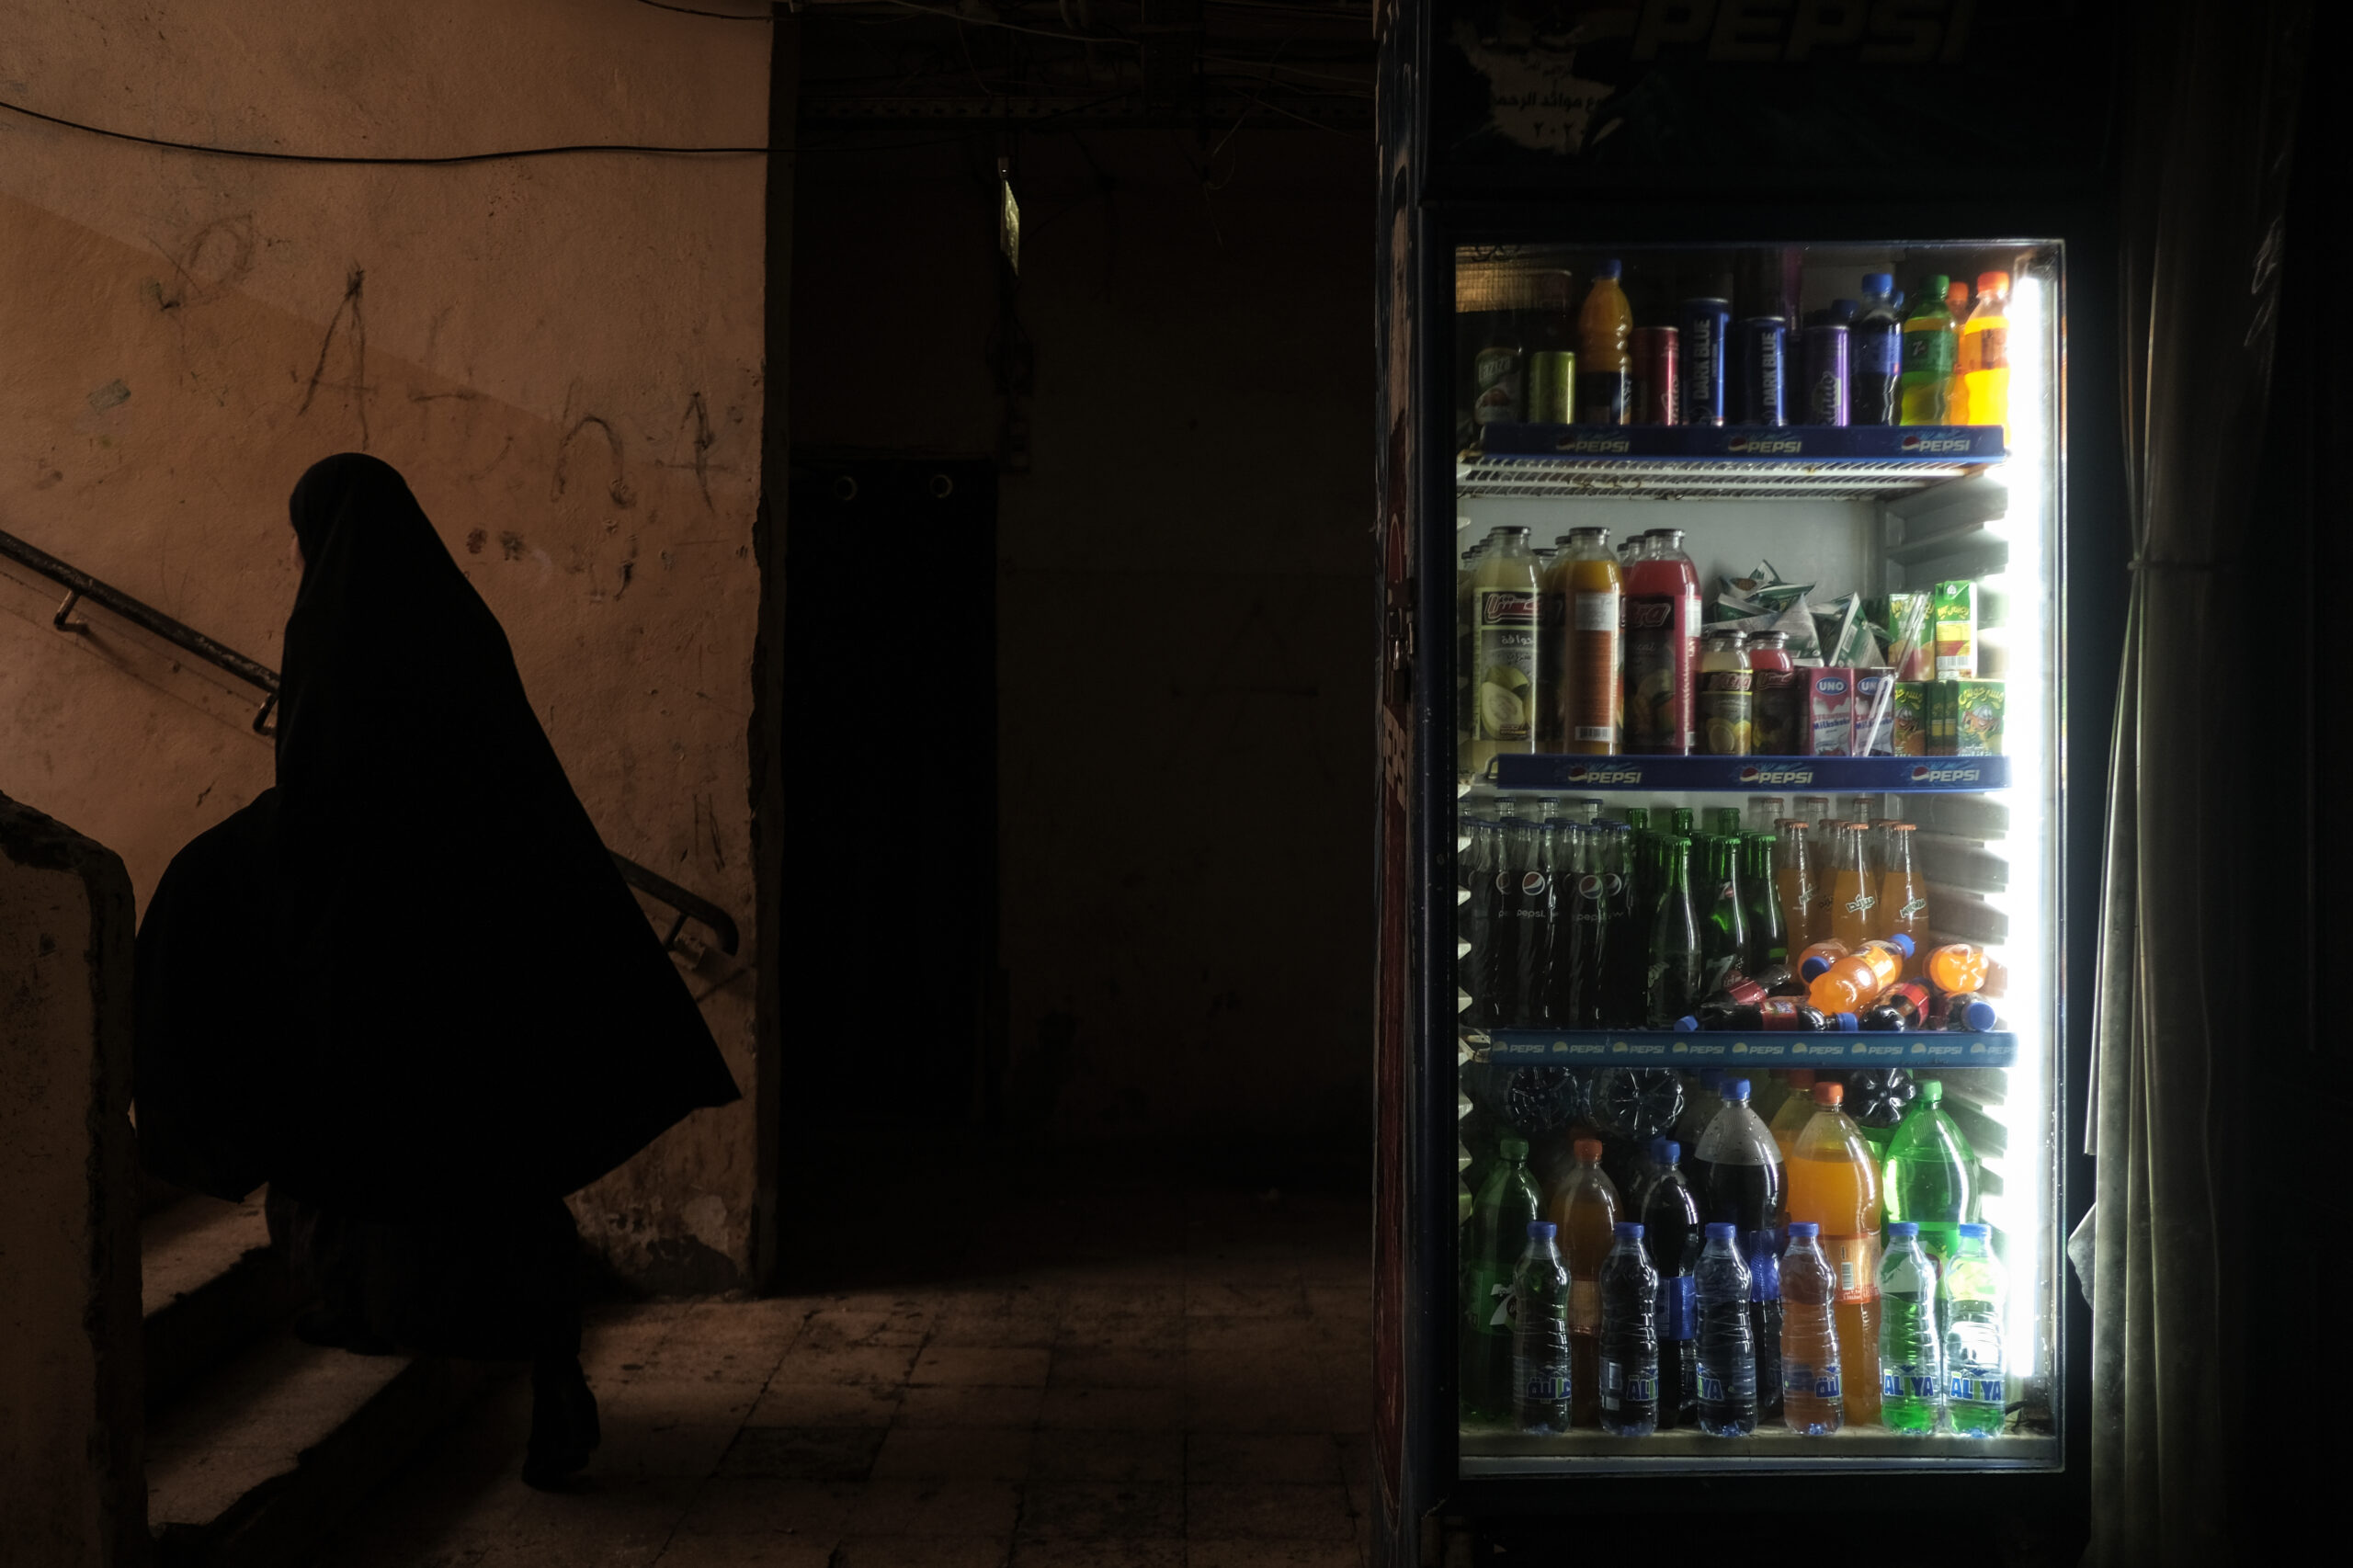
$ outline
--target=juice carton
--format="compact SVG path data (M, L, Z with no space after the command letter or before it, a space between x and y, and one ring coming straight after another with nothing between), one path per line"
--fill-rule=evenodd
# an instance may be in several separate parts
M1891 710L1890 744L1893 756L1917 756L1927 755L1927 720L1926 707L1927 686L1924 682L1899 680L1896 685Z
M1851 756L1894 756L1892 746L1893 689L1897 685L1895 670L1886 667L1866 667L1854 670Z
M1954 756L1998 756L2003 754L2006 702L2005 683L1996 680L1967 679L1956 682L1956 742Z
M1963 580L1937 583L1931 603L1934 630L1934 671L1938 679L1972 678L1977 675L1976 639L1978 609L1976 583Z
M1854 670L1844 666L1807 667L1798 671L1800 733L1800 754L1820 756L1850 755L1854 716Z
M1924 592L1897 592L1867 602L1874 621L1885 637L1888 659L1900 681L1918 681L1931 678L1934 673L1933 623L1930 594Z
M1957 756L1960 682L1952 680L1938 680L1926 683L1927 734L1927 755L1943 756Z

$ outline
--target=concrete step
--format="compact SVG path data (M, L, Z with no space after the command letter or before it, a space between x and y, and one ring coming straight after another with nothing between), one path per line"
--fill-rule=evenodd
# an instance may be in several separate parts
M142 1222L142 1306L147 1409L159 1412L184 1388L286 1324L292 1307L289 1276L281 1259L270 1248L260 1195L243 1204L188 1193L147 1215Z
M370 1492L491 1381L514 1373L502 1366L424 1358L365 1357L310 1346L281 1333L186 1387L179 1397L151 1418L148 1438L149 1518L160 1568L290 1568L310 1561L318 1547Z

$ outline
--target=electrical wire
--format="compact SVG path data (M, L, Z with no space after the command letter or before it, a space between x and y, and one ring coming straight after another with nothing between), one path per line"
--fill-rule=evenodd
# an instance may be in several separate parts
M640 4L673 13L705 18L749 22L773 22L773 13L752 15L708 11L667 3L664 0L639 0Z
M86 124L0 99L0 108L34 119L99 137L169 150L255 160L320 165L447 165L578 153L618 153L692 156L765 154L770 150L765 146L742 145L686 146L615 143L564 144L458 154L424 156L315 154L250 150L161 139Z

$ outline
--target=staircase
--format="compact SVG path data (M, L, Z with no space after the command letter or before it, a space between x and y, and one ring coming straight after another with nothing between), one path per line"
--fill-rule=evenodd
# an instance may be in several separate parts
M242 1205L184 1193L153 1207L142 1221L142 1329L146 1368L148 1516L159 1568L276 1568L303 1563L362 1499L505 1369L484 1364L396 1356L365 1357L306 1345L290 1332L294 1303L285 1265L270 1246L259 1195Z

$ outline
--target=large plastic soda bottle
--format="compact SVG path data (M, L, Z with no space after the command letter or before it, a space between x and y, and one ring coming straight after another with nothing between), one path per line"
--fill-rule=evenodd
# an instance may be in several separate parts
M1858 312L1850 326L1848 378L1850 425L1891 426L1898 422L1897 381L1901 369L1900 328L1892 274L1875 273L1862 276Z
M1904 979L1919 979L1930 925L1925 881L1915 869L1913 848L1916 824L1896 821L1884 825L1881 866L1877 892L1875 937L1889 940L1900 933L1914 943L1915 954L1905 961Z
M1681 1017L1693 1012L1711 988L1704 985L1702 935L1690 891L1689 869L1691 845L1688 837L1668 838L1664 847L1665 874L1651 933L1647 990L1649 1022L1653 1028L1670 1028Z
M1645 1187L1640 1213L1644 1248L1657 1274L1657 1426L1660 1430L1688 1426L1697 1419L1696 1304L1694 1271L1703 1240L1696 1199L1677 1165L1682 1146L1666 1140L1658 1148L1660 1170Z
M1474 642L1473 739L1464 763L1475 778L1498 753L1526 753L1532 749L1536 710L1544 695L1540 689L1540 580L1526 527L1498 527L1490 535L1472 583Z
M1643 1225L1623 1221L1615 1227L1613 1245L1602 1267L1601 1284L1600 1424L1605 1430L1620 1437L1646 1437L1656 1429L1659 1417L1659 1373L1656 1315L1659 1278L1643 1244Z
M1814 1110L1813 1092L1816 1083L1816 1074L1813 1069L1796 1068L1788 1071L1787 1077L1791 1092L1777 1110L1768 1128L1784 1165L1784 1194L1786 1190L1786 1165L1798 1134L1811 1119Z
M1861 943L1853 952L1836 961L1812 982L1807 1000L1826 1014L1861 1011L1901 979L1903 965L1914 951L1910 937L1900 935L1886 941L1872 940Z
M1697 1420L1701 1431L1711 1436L1747 1436L1754 1432L1758 1419L1755 1340L1750 1312L1752 1276L1736 1243L1734 1225L1711 1222L1705 1226L1703 1247L1695 1272L1699 1316Z
M1881 936L1874 912L1878 903L1878 879L1871 875L1866 860L1867 824L1848 820L1839 824L1833 854L1830 937L1852 951L1867 940Z
M1942 1081L1926 1078L1889 1144L1882 1169L1887 1220L1916 1223L1924 1250L1939 1262L1950 1255L1961 1225L1975 1219L1979 1194L1975 1156L1962 1131L1941 1108Z
M1781 1338L1784 1418L1790 1429L1805 1436L1824 1436L1838 1431L1844 1423L1840 1343L1833 1320L1837 1281L1817 1242L1818 1225L1810 1221L1791 1221L1789 1245L1780 1261L1780 1288L1784 1306Z
M1643 551L1624 566L1623 728L1626 753L1688 756L1697 748L1696 683L1701 609L1697 567L1683 551L1681 530L1653 529Z
M1876 1165L1859 1127L1841 1111L1843 1085L1819 1081L1814 1086L1815 1112L1797 1137L1789 1164L1789 1209L1793 1232L1797 1221L1816 1225L1822 1250L1835 1271L1836 1293L1834 1314L1839 1346L1847 1419L1860 1426L1879 1420L1879 1341L1878 1254L1882 1205Z
M1471 1424L1500 1423L1511 1417L1513 1386L1512 1287L1530 1225L1542 1216L1542 1197L1526 1167L1528 1142L1513 1135L1499 1139L1499 1159L1484 1183L1463 1231L1461 1251L1462 1299L1461 1375L1462 1419Z
M1779 1234L1769 1230L1744 1233L1742 1241L1744 1255L1751 1272L1750 1316L1755 1351L1758 1417L1762 1423L1778 1424L1784 1416L1782 1338L1784 1312L1779 1279Z
M1961 327L1956 351L1955 388L1961 407L1951 415L1951 423L1979 426L2004 426L2004 442L2007 444L2007 403L2010 362L2007 348L2007 305L2011 282L2008 273L1995 271L1979 275L1976 300Z
M1620 426L1631 421L1631 360L1628 347L1633 324L1631 309L1621 286L1622 263L1615 258L1600 262L1579 314L1579 343L1576 377L1578 423Z
M1702 1131L1690 1168L1703 1221L1732 1224L1742 1235L1762 1231L1777 1233L1784 1221L1785 1159L1767 1124L1750 1108L1750 1081L1730 1076L1721 1083L1722 1108Z
M1621 745L1622 658L1621 630L1624 585L1620 563L1608 547L1607 528L1583 528L1572 529L1546 576L1546 636L1554 643L1546 663L1554 672L1554 688L1547 702L1551 713L1541 731L1551 750L1581 755L1617 755Z
M1949 391L1956 358L1958 329L1947 302L1948 277L1937 274L1927 278L1901 329L1902 366L1898 385L1900 423L1904 426L1948 424Z
M1601 1167L1603 1146L1597 1139L1579 1138L1572 1143L1574 1168L1551 1197L1547 1210L1557 1226L1571 1276L1568 1324L1570 1338L1573 1423L1587 1427L1598 1420L1599 1339L1602 1324L1599 1282L1602 1266L1613 1244L1615 1227L1622 1211L1618 1189Z
M1526 1226L1527 1244L1513 1281L1512 1426L1520 1432L1540 1435L1565 1434L1571 1426L1571 1360L1566 1332L1571 1278L1556 1246L1556 1226L1539 1220Z
M1887 1227L1887 1250L1878 1273L1882 1312L1880 1346L1881 1416L1886 1426L1899 1431L1934 1431L1939 1425L1944 1400L1943 1346L1937 1309L1938 1270L1919 1244L1917 1226L1910 1221L1890 1221Z
M1774 882L1784 928L1786 951L1795 956L1828 933L1815 931L1812 914L1816 892L1808 824L1792 818L1778 821L1773 853Z
M1972 1222L1959 1226L1954 1249L1946 1260L1938 1290L1939 1318L1944 1329L1949 1409L1954 1432L1972 1437L1998 1434L2004 1420L2006 1390L2003 1335L2006 1278L2001 1265L1989 1249L1987 1225Z

